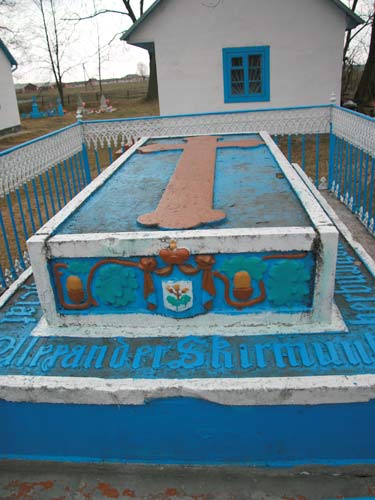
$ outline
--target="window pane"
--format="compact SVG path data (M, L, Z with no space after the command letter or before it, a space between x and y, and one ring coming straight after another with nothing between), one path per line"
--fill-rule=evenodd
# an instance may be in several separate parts
M248 58L249 69L250 68L260 68L261 66L261 56L259 55L250 55Z
M249 87L249 93L252 94L261 94L262 90L261 86L261 82L250 82Z
M260 68L249 68L249 80L252 81L260 81L261 79L261 72Z
M231 73L231 94L234 95L243 95L245 90L244 83L244 70L242 69L237 69L233 70L232 68Z
M232 67L242 67L243 65L243 58L241 57L232 57Z
M231 88L231 94L234 95L244 95L244 82L235 82L237 83L232 83Z

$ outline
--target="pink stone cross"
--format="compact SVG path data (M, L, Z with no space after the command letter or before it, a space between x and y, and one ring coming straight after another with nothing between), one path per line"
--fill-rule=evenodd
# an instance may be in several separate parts
M167 229L187 229L196 227L203 224L220 221L226 217L225 211L213 209L214 182L216 158L216 152L218 148L236 147L241 148L248 148L257 146L264 143L259 140L217 141L221 137L213 136L188 137L183 144L153 144L140 147L139 152L148 153L183 149L183 153L173 174L163 194L155 211L139 216L137 220L141 224L147 226L156 226Z

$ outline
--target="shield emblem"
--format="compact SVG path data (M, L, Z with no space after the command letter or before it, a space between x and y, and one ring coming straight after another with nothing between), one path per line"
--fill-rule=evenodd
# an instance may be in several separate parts
M174 312L183 312L189 309L193 306L193 290L192 281L179 281L168 280L162 282L163 295L163 299L164 307Z

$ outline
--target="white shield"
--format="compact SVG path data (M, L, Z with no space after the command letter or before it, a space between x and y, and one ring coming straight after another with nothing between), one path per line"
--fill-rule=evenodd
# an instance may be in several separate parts
M189 309L193 306L193 290L192 281L169 280L162 282L163 298L164 307L175 312L181 312L185 311Z

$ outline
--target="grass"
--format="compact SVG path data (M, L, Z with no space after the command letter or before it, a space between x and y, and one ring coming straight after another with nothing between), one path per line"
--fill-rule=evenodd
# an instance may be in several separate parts
M7 149L11 147L25 142L76 122L76 111L68 111L63 117L54 117L35 119L25 119L21 120L21 132L3 137L0 137L0 151ZM128 100L121 100L113 102L113 107L117 109L112 113L104 113L88 115L84 118L85 120L96 119L126 118L129 117L159 115L159 107L157 101L147 101L143 99L130 99Z

